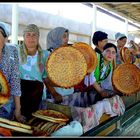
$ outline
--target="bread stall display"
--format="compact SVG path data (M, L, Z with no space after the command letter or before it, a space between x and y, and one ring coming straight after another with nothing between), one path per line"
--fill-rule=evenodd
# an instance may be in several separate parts
M32 126L33 134L35 136L51 136L51 134L67 124L69 120L69 118L64 114L58 111L52 110L39 110L37 111L33 113L32 112L33 118L27 123Z
M52 110L37 110L36 112L32 113L33 117L27 122L25 124L15 121L7 120L9 119L0 118L0 135L3 136L51 136L51 134L67 124L69 121L69 117L62 113L58 111Z

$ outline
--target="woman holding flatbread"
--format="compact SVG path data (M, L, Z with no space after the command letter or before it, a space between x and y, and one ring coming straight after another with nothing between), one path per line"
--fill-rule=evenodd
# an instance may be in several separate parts
M116 65L116 66L122 63L120 54L120 50L124 47L125 47L127 40L127 39L126 35L119 32L115 34L115 37L117 45L117 52L115 61Z
M55 49L59 47L64 45L68 45L69 34L69 30L63 27L57 27L53 29L48 33L47 38L47 47L50 52L50 53ZM62 96L64 96L72 94L74 92L74 88L72 87L73 88L69 88L67 89L55 86L48 78L47 81L47 91L48 91L47 95L48 97L46 98L53 98L56 103L58 103L62 102Z
M139 69L140 67L140 45L137 44L137 43L132 40L130 42L131 47L129 49L133 57L133 64L135 64Z
M102 55L98 54L97 55L98 59L98 63L96 68L94 72L95 81L93 85L93 86L97 92L101 97L101 98L108 97L112 96L113 92L109 92L109 91L113 91L112 82L112 78L113 66L111 62L112 62L114 58L115 59L117 51L117 47L113 44L111 43L107 43L103 48L103 50Z
M21 94L20 85L20 78L19 65L18 52L15 46L11 44L7 43L8 36L10 35L10 30L9 25L3 22L0 22L0 70L3 74L5 76L7 83L8 81L8 86L10 89L10 97L4 96L5 98L1 98L3 97L2 94L4 93L0 93L0 103L2 103L3 102L4 104L0 107L0 117L3 118L12 120L14 116L17 121L24 122L25 120L23 116L21 114L21 109L20 98ZM5 90L3 89L2 90L2 86L4 88L4 85L2 85L0 90L1 90L1 92ZM7 97L7 101L4 103L4 99ZM7 94L6 92L5 94ZM8 89L5 89L6 90Z
M74 101L70 101L72 100L68 98L68 101L65 102L68 104L70 104L74 106L84 106L84 107L95 104L98 101L104 99L102 98L107 98L113 96L114 93L112 85L112 77L113 67L112 60L116 57L117 49L115 45L111 43L107 43L103 48L102 53L96 53L97 55L98 62L96 67L90 74L86 75L83 81L82 88L78 90L79 89L76 89L77 91L77 96L74 100L73 98ZM78 95L78 91L80 91L82 95L84 92L83 97L79 98Z

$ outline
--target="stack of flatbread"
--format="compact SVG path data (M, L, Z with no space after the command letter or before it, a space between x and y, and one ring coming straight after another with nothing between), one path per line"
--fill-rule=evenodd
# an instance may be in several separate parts
M30 134L34 133L33 132L33 131L31 127L31 126L24 124L14 121L11 121L7 119L1 118L0 119L0 127L6 128L11 130L14 131L25 133Z
M66 123L69 119L66 115L60 112L53 110L39 110L34 113L32 113L32 115L38 118L52 122L59 123Z
M33 131L33 135L40 136L50 136L51 134L52 133L64 126L66 125L67 121L69 121L69 118L64 114L60 112L53 110L50 109L46 110L37 110L36 112L32 113L33 117L28 123L28 124L32 126Z
M44 120L43 120L39 118L34 117L28 122L29 124L30 126L31 124L33 131L33 135L36 136L49 136L54 132L61 128L61 127L65 126L65 123L57 123Z

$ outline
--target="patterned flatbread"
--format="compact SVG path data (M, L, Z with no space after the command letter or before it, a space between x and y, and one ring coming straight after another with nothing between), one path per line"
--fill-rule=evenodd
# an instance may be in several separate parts
M1 71L0 72L0 106L1 106L6 103L9 99L10 95L10 89L7 81L5 77Z
M87 73L87 64L84 55L78 50L70 46L64 46L56 49L50 54L48 59L46 63L47 63L46 70L47 68L48 77L54 84L60 87L67 88L73 87L75 85L79 84L84 78Z
M65 121L66 123L69 119L66 115L60 112L53 110L39 110L34 113L32 113L33 116L38 118L52 122L60 123L64 123L65 125Z
M87 70L88 68L87 72L90 73L96 68L98 60L97 61L97 57L96 53L93 48L89 45L83 42L77 42L72 45L72 46L80 51L85 57L87 64L88 67Z
M132 56L130 51L127 47L123 47L120 51L121 60L125 63L131 63L132 61Z
M114 87L119 91L125 95L130 95L136 93L138 92L136 91L140 91L140 69L136 66L133 64L123 63L125 64L121 64L114 70L112 78L112 82Z

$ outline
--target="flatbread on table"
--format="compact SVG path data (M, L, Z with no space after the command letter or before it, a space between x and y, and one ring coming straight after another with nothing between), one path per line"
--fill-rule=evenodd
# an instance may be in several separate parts
M82 42L76 42L71 46L79 50L85 57L87 64L88 68L87 69L87 73L90 73L96 68L98 61L96 53L92 47L86 43Z
M79 84L84 78L87 73L87 64L84 55L78 50L70 46L64 46L56 49L50 54L48 59L46 63L46 69L48 74L48 78L56 85L60 87L67 88L73 87L75 85Z
M8 128L8 129L16 131L25 133L32 134L33 130L32 132L31 126L24 124L23 124L19 122L13 121L7 120L9 119L0 118L0 127Z
M6 78L2 72L1 70L0 73L0 106L1 106L7 102L8 102L10 95L10 87L9 86Z
M112 77L112 82L114 87L119 91L125 95L129 95L137 93L139 90L140 92L140 69L136 66L134 64L124 63L125 64L121 64L118 66L117 67L114 71Z
M59 123L65 123L70 120L69 119L65 114L64 114L60 112L53 110L39 110L31 114L33 115L33 116L38 118L52 122Z

